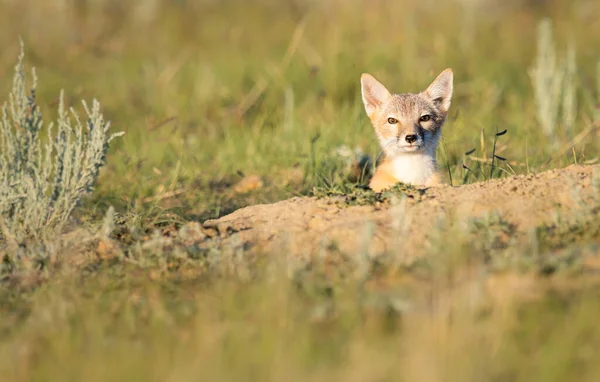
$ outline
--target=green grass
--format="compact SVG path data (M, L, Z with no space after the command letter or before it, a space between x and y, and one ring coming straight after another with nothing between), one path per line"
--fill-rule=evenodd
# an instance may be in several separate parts
M538 170L556 151L538 127L528 69L534 63L536 23L543 16L554 16L560 52L567 38L574 38L578 47L579 107L576 133L584 130L598 101L595 83L597 58L582 47L598 45L597 25L579 21L581 7L562 2L541 9L495 5L482 17L469 18L469 10L447 1L440 4L441 10L402 2L370 6L360 2L326 2L320 5L285 3L225 1L213 6L181 2L179 6L162 5L159 15L142 34L138 29L145 25L128 7L113 9L103 2L106 11L82 8L77 12L59 13L52 5L31 1L36 7L4 5L2 43L5 48L0 56L1 88L8 89L11 69L18 49L17 38L20 34L26 43L29 62L37 67L41 79L40 100L53 110L60 87L66 89L69 100L98 97L115 129L127 131L126 138L116 143L92 203L104 208L109 204L145 213L156 207L177 208L182 213L202 218L223 215L241 204L223 195L218 186L236 180L236 172L265 176L268 189L256 195L245 203L272 201L311 190L316 175L283 188L279 184L293 165L310 169L312 138L320 135L313 148L318 162L325 161L336 146L360 147L375 157L379 149L360 102L359 75L366 70L380 77L394 91L420 91L445 67L455 68L456 90L440 153L441 168L450 169L454 185L489 177L489 164L479 171L478 164L467 162L471 175L462 166L465 152L476 149L472 156L490 159L495 130L509 129L499 142L497 154L508 159L516 173ZM577 146L575 154L580 162L598 157L598 146L594 139L587 139ZM180 195L155 203L151 202L161 189L180 190ZM557 168L574 161L572 151L550 163ZM566 143L569 139L559 129L557 141ZM43 17L45 13L65 18L65 22ZM41 19L34 29L29 23ZM507 174L500 170L494 176Z
M4 263L0 291L0 373L3 381L93 380L208 381L232 380L463 381L593 381L600 372L598 316L598 203L585 215L579 210L519 238L512 227L496 217L471 222L467 233L459 221L440 226L427 244L428 256L411 264L396 264L394 256L362 262L331 250L327 258L290 268L278 254L248 255L240 248L223 249L164 244L161 240L187 221L219 217L247 205L272 202L300 195L334 197L345 205L387 203L393 195L372 193L348 178L348 163L335 152L338 147L358 148L374 159L380 151L360 100L359 74L369 71L396 92L421 91L446 66L455 69L455 91L438 158L447 181L455 185L595 161L600 154L598 132L589 130L600 101L599 55L592 47L600 46L600 6L591 1L501 2L440 2L332 0L323 1L227 0L207 2L157 0L154 15L124 2L79 0L61 11L59 3L30 0L0 3L0 95L8 93L20 35L25 42L27 63L36 67L40 81L38 97L45 115L55 115L60 88L71 106L81 99L98 98L115 130L127 133L112 146L96 189L74 213L79 225L95 230L111 205L116 209L116 227L111 236L120 249L98 260L97 240L84 243L78 253L59 253L65 262L53 267L51 259L42 259L42 271L5 274L12 264ZM577 119L571 136L560 125L554 138L545 136L538 124L529 70L536 57L536 27L543 16L552 18L559 55L565 53L569 39L577 46ZM263 187L243 193L234 191L235 184L249 174L261 176ZM401 186L392 193L419 196L419 191ZM570 141L583 131L589 133L570 146ZM492 152L506 160L496 160L491 169Z

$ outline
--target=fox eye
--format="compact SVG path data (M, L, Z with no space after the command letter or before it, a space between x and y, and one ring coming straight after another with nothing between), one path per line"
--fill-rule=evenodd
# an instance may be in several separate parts
M431 115L424 115L419 118L420 123L421 122L427 122L431 120Z
M394 118L391 117L387 119L387 122L390 124L397 124L398 122L398 120Z

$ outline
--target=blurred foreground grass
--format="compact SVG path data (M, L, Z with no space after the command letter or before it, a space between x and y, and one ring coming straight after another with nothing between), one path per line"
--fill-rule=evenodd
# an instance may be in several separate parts
M39 98L45 111L53 114L61 87L70 100L99 98L116 131L126 131L110 152L97 189L77 212L77 219L94 223L113 205L122 223L149 232L185 221L219 217L242 206L311 193L314 187L333 188L343 182L334 154L341 145L376 156L379 150L360 103L359 74L370 71L397 92L422 90L440 70L451 66L455 72L455 95L439 155L441 167L451 174L454 185L487 179L494 132L509 130L498 142L496 153L507 160L493 176L533 171L596 160L600 152L598 135L593 131L575 144L569 144L597 118L600 89L600 6L594 1L332 1L75 1L0 0L0 89L9 89L20 35L26 43L28 63L36 67L40 78ZM232 257L214 269L184 268L166 275L156 270L170 267L169 259L159 259L160 267L141 267L116 259L82 269L60 269L50 277L45 273L5 280L0 293L0 374L3 380L145 380L168 381L209 380L536 381L597 380L600 336L596 321L600 308L596 274L569 264L551 277L532 269L490 275L479 263L477 246L434 245L423 269L372 268L365 275L332 280L328 272L313 269L300 281L275 259ZM539 125L529 70L535 61L538 23L544 16L551 19L560 58L571 41L576 48L577 119L571 131L560 125L552 136L545 135ZM596 259L598 238L580 235L542 251L564 250L580 259ZM254 186L235 188L236 183L249 174L261 178ZM509 249L529 258L535 246ZM444 243L470 242L449 232Z
M352 282L311 293L300 288L285 276L285 269L275 267L247 281L241 281L232 275L220 280L157 279L136 269L119 268L51 282L31 293L2 290L1 351L0 370L5 381L132 381L282 381L399 381L595 381L599 372L600 331L597 326L600 304L597 281L587 280L585 288L571 277L557 276L551 281L528 274L499 276L486 280L463 273L463 280L441 273L418 284L420 290L398 281L391 285L364 285ZM488 282L494 294L480 294Z

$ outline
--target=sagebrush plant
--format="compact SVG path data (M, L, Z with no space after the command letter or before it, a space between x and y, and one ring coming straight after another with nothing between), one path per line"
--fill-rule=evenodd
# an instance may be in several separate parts
M93 100L91 107L82 100L86 116L84 122L73 108L66 108L62 90L60 94L57 121L46 126L46 137L43 137L44 121L40 108L36 102L37 76L34 68L31 73L31 89L27 90L27 78L24 68L24 46L21 41L21 49L15 69L12 89L6 102L2 106L2 118L0 122L0 210L2 239L20 242L28 237L38 237L44 233L54 233L62 227L83 195L92 190L97 180L100 168L105 164L106 154L112 139L125 133L121 132L109 135L110 122L104 120L98 100Z
M557 56L552 30L552 22L548 19L543 19L538 26L537 54L535 64L530 70L530 74L535 94L537 117L545 134L549 137L556 137L556 129L562 105L562 120L566 133L570 133L575 122L577 103L575 86L577 69L574 44L571 42L568 47L566 55L561 60Z

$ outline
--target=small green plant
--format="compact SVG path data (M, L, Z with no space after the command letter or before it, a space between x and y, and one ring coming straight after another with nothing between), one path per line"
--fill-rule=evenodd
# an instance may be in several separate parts
M41 110L36 101L37 75L33 68L31 90L27 91L27 80L24 68L24 46L21 42L21 50L15 70L12 89L7 102L2 105L2 117L0 121L0 229L2 242L20 243L28 237L39 237L46 233L55 233L62 227L83 195L93 189L100 169L105 163L106 154L112 139L123 134L123 132L107 135L111 123L103 119L98 101L94 100L90 108L83 100L86 117L83 121L73 108L66 109L63 91L60 95L57 121L47 125L46 134L48 138L42 136L44 121Z
M490 179L492 179L494 175L495 161L496 160L502 161L506 161L506 158L497 155L496 152L497 143L498 137L502 136L502 135L506 134L507 130L506 129L500 132L498 132L496 127L496 132L494 136L493 151L492 150L491 164L490 175Z
M496 165L497 162L506 162L507 159L497 154L497 148L498 138L506 134L508 130L506 128L502 131L498 132L498 128L496 126L496 131L494 134L494 139L492 147L490 170L488 180L493 179L495 170L507 171ZM463 184L467 182L469 174L475 174L476 179L479 175L471 168L466 164L466 159L470 157L474 152L475 154L476 149L472 149L464 153L464 157L462 165L463 169L467 171L463 179ZM485 178L485 174L481 165L476 168L477 169L481 178ZM475 159L483 160L485 165L486 157L482 158L477 158ZM485 147L482 143L482 153L484 153ZM482 141L483 143L483 131L482 133Z

